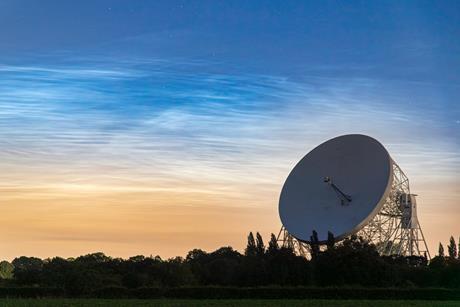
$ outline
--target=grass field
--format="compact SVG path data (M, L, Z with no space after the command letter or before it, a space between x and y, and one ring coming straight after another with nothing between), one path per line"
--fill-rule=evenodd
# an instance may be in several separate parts
M236 306L255 306L259 307L284 306L288 307L307 306L319 306L323 307L336 306L347 306L351 307L370 306L374 307L407 306L439 306L441 307L460 306L460 301L419 301L397 300L176 300L172 299L156 300L115 300L93 299L0 299L0 306L11 307L24 307L35 306L39 307L58 306L68 307L93 306L113 307L130 306L149 306L172 307L194 307L203 306L216 307L221 306L225 307Z

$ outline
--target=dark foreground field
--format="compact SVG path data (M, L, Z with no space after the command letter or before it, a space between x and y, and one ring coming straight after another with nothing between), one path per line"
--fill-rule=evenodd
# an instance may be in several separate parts
M294 307L299 306L319 306L323 307L336 306L347 306L351 307L370 306L382 307L397 306L441 306L445 307L454 306L459 306L459 301L419 301L397 300L177 300L171 299L165 300L161 299L157 300L127 300L83 299L0 299L0 306L11 307L27 307L32 306L43 307L62 306L66 307L95 306L111 307L132 306L153 306L168 307L219 306L227 307L234 306L255 306L259 307L284 306Z

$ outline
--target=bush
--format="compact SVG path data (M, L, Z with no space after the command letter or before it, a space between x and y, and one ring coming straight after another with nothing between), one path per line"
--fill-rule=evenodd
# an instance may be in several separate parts
M33 298L54 297L64 297L65 293L63 289L57 288L32 287L31 287L14 287L10 288L0 288L0 298Z
M294 287L260 287L256 288L242 287L190 287L168 288L147 288L131 289L115 287L108 287L93 292L92 296L99 298L128 298L149 299L168 298L191 299L375 299L414 300L460 300L460 291L449 289L434 288L416 289L384 288L316 288Z

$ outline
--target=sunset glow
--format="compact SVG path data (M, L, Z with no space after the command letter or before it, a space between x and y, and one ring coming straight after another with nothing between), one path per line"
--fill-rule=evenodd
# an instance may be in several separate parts
M219 3L219 17L203 9L197 18L187 4L162 18L154 4L137 2L111 5L99 0L97 5L69 10L63 2L46 20L33 5L24 9L14 2L0 3L0 182L0 234L1 258L10 260L20 255L70 257L98 251L114 256L159 255L164 258L182 255L195 248L210 250L229 245L242 251L248 231L259 231L265 236L279 232L278 197L285 179L296 162L318 144L334 136L350 133L367 134L379 140L410 179L412 192L418 194L419 218L430 248L435 251L439 242L460 233L460 106L458 102L460 91L459 57L446 50L459 47L459 26L441 38L429 12L444 10L442 27L449 28L454 21L446 8L413 8L396 20L384 18L400 13L397 7L370 7L372 17L351 11L346 19L334 20L335 9L325 8L319 13L308 8L271 6L248 17L245 8ZM74 33L74 20L82 20L86 21L80 25L78 34ZM23 11L21 24L10 12ZM125 31L116 20L131 24L131 28ZM33 28L39 23L45 23L47 31ZM351 39L348 31L365 31ZM322 18L332 21L321 28ZM35 31L41 31L42 38L37 41ZM252 27L243 32L250 18Z

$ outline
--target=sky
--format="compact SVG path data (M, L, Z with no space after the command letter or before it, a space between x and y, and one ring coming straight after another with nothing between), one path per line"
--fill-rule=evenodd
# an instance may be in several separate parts
M0 0L0 247L0 258L10 260L20 255L73 257L99 251L118 258L138 255L183 256L195 247L210 251L228 245L243 251L248 231L259 231L265 238L279 231L278 200L281 188L292 167L310 150L331 137L351 133L367 134L379 140L410 179L411 191L417 194L419 220L433 255L439 242L447 242L451 234L460 237L460 73L460 3L456 1L225 1L21 1Z

